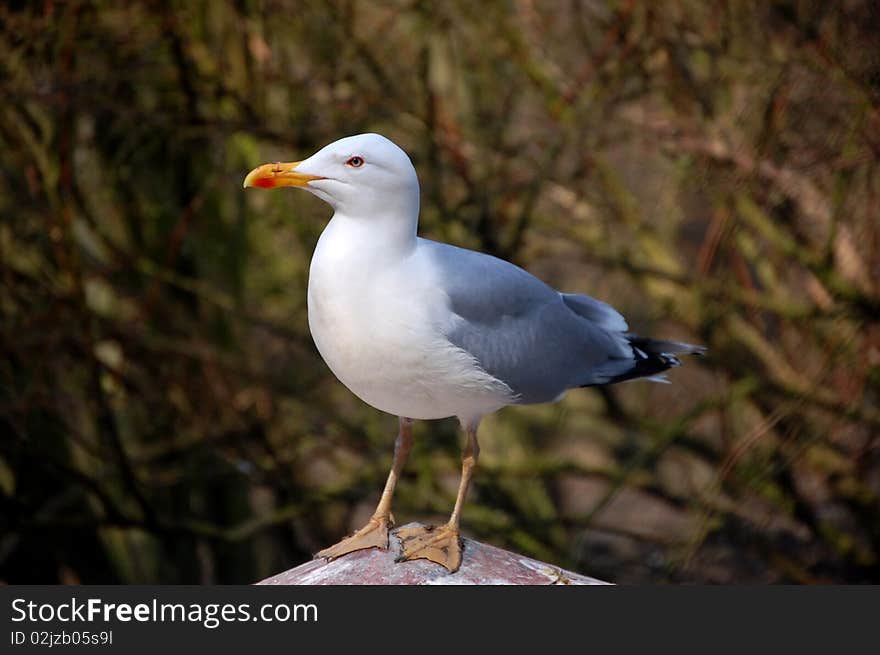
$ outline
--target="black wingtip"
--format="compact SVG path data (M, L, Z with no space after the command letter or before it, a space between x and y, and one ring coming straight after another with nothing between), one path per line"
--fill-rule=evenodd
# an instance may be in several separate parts
M689 344L682 342L653 339L631 334L625 335L628 341L634 348L638 348L647 353L661 355L703 355L708 351L705 346Z
M633 350L633 365L629 370L610 379L607 383L616 383L641 378L650 379L656 381L665 381L664 371L683 365L678 355L705 355L707 348L685 343L653 339L629 334L626 338Z

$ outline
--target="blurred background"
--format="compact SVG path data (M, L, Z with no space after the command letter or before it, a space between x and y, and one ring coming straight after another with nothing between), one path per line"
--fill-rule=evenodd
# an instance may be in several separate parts
M243 192L241 179L255 164L301 158L341 136L377 130L409 151L422 182L422 235L507 257L565 291L588 293L617 305L638 333L708 345L709 356L671 372L672 386L640 382L572 392L558 404L506 409L483 422L481 463L463 520L467 535L616 583L880 583L880 8L874 0L808 1L354 1L3 2L0 18L0 579L10 583L248 583L296 565L366 521L389 469L397 420L363 404L335 380L311 344L305 298L309 260L330 208L304 192ZM455 497L462 437L454 420L416 424L417 443L394 504L397 521L444 521Z

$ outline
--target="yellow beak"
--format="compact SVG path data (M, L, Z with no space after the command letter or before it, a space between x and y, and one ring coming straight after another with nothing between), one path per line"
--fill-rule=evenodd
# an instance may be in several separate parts
M307 187L310 181L325 179L324 177L297 172L296 167L302 162L293 162L285 163L279 162L262 165L250 171L244 180L243 188L249 187L272 188L285 186L300 187Z

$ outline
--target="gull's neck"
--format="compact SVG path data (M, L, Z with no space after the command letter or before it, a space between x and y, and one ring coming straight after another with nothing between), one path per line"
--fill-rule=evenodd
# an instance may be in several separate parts
M322 233L313 258L313 263L318 262L330 267L340 266L351 272L361 270L381 268L386 264L398 261L415 251L418 243L417 232L420 204L420 197L418 181L413 168L410 179L402 179L397 188L379 187L364 185L356 189L349 189L325 198L334 209L334 214Z
M385 247L406 248L415 244L416 239L418 220L417 216L411 216L403 217L391 214L381 214L366 218L353 217L345 213L336 212L331 219L328 229L332 224L335 229L344 230L354 235L364 236L366 241L360 245L367 248L372 246Z
M328 249L338 256L353 256L402 257L411 252L417 244L418 206L406 210L396 207L390 207L383 210L379 209L368 217L353 215L343 210L337 210L322 233L319 245L324 249Z

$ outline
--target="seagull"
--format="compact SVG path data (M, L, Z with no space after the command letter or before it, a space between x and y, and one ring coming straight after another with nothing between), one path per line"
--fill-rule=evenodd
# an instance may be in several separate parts
M354 394L372 407L399 417L399 431L394 444L393 464L376 510L366 525L335 545L319 552L316 556L331 559L365 548L388 549L392 498L413 443L412 421L457 417L465 433L461 479L452 513L446 525L406 527L395 532L401 543L400 561L425 558L455 572L461 564L460 518L479 454L477 430L482 418L506 406L559 401L569 389L617 383L638 378L666 382L663 371L682 364L676 355L703 353L704 347L646 338L629 333L626 320L612 306L586 295L559 292L518 266L496 257L417 236L420 196L417 172L406 152L382 135L370 133L341 138L300 162L262 164L247 174L243 186L260 188L293 187L307 190L333 207L333 215L320 236L311 261L308 286L308 323L318 351L335 376Z

